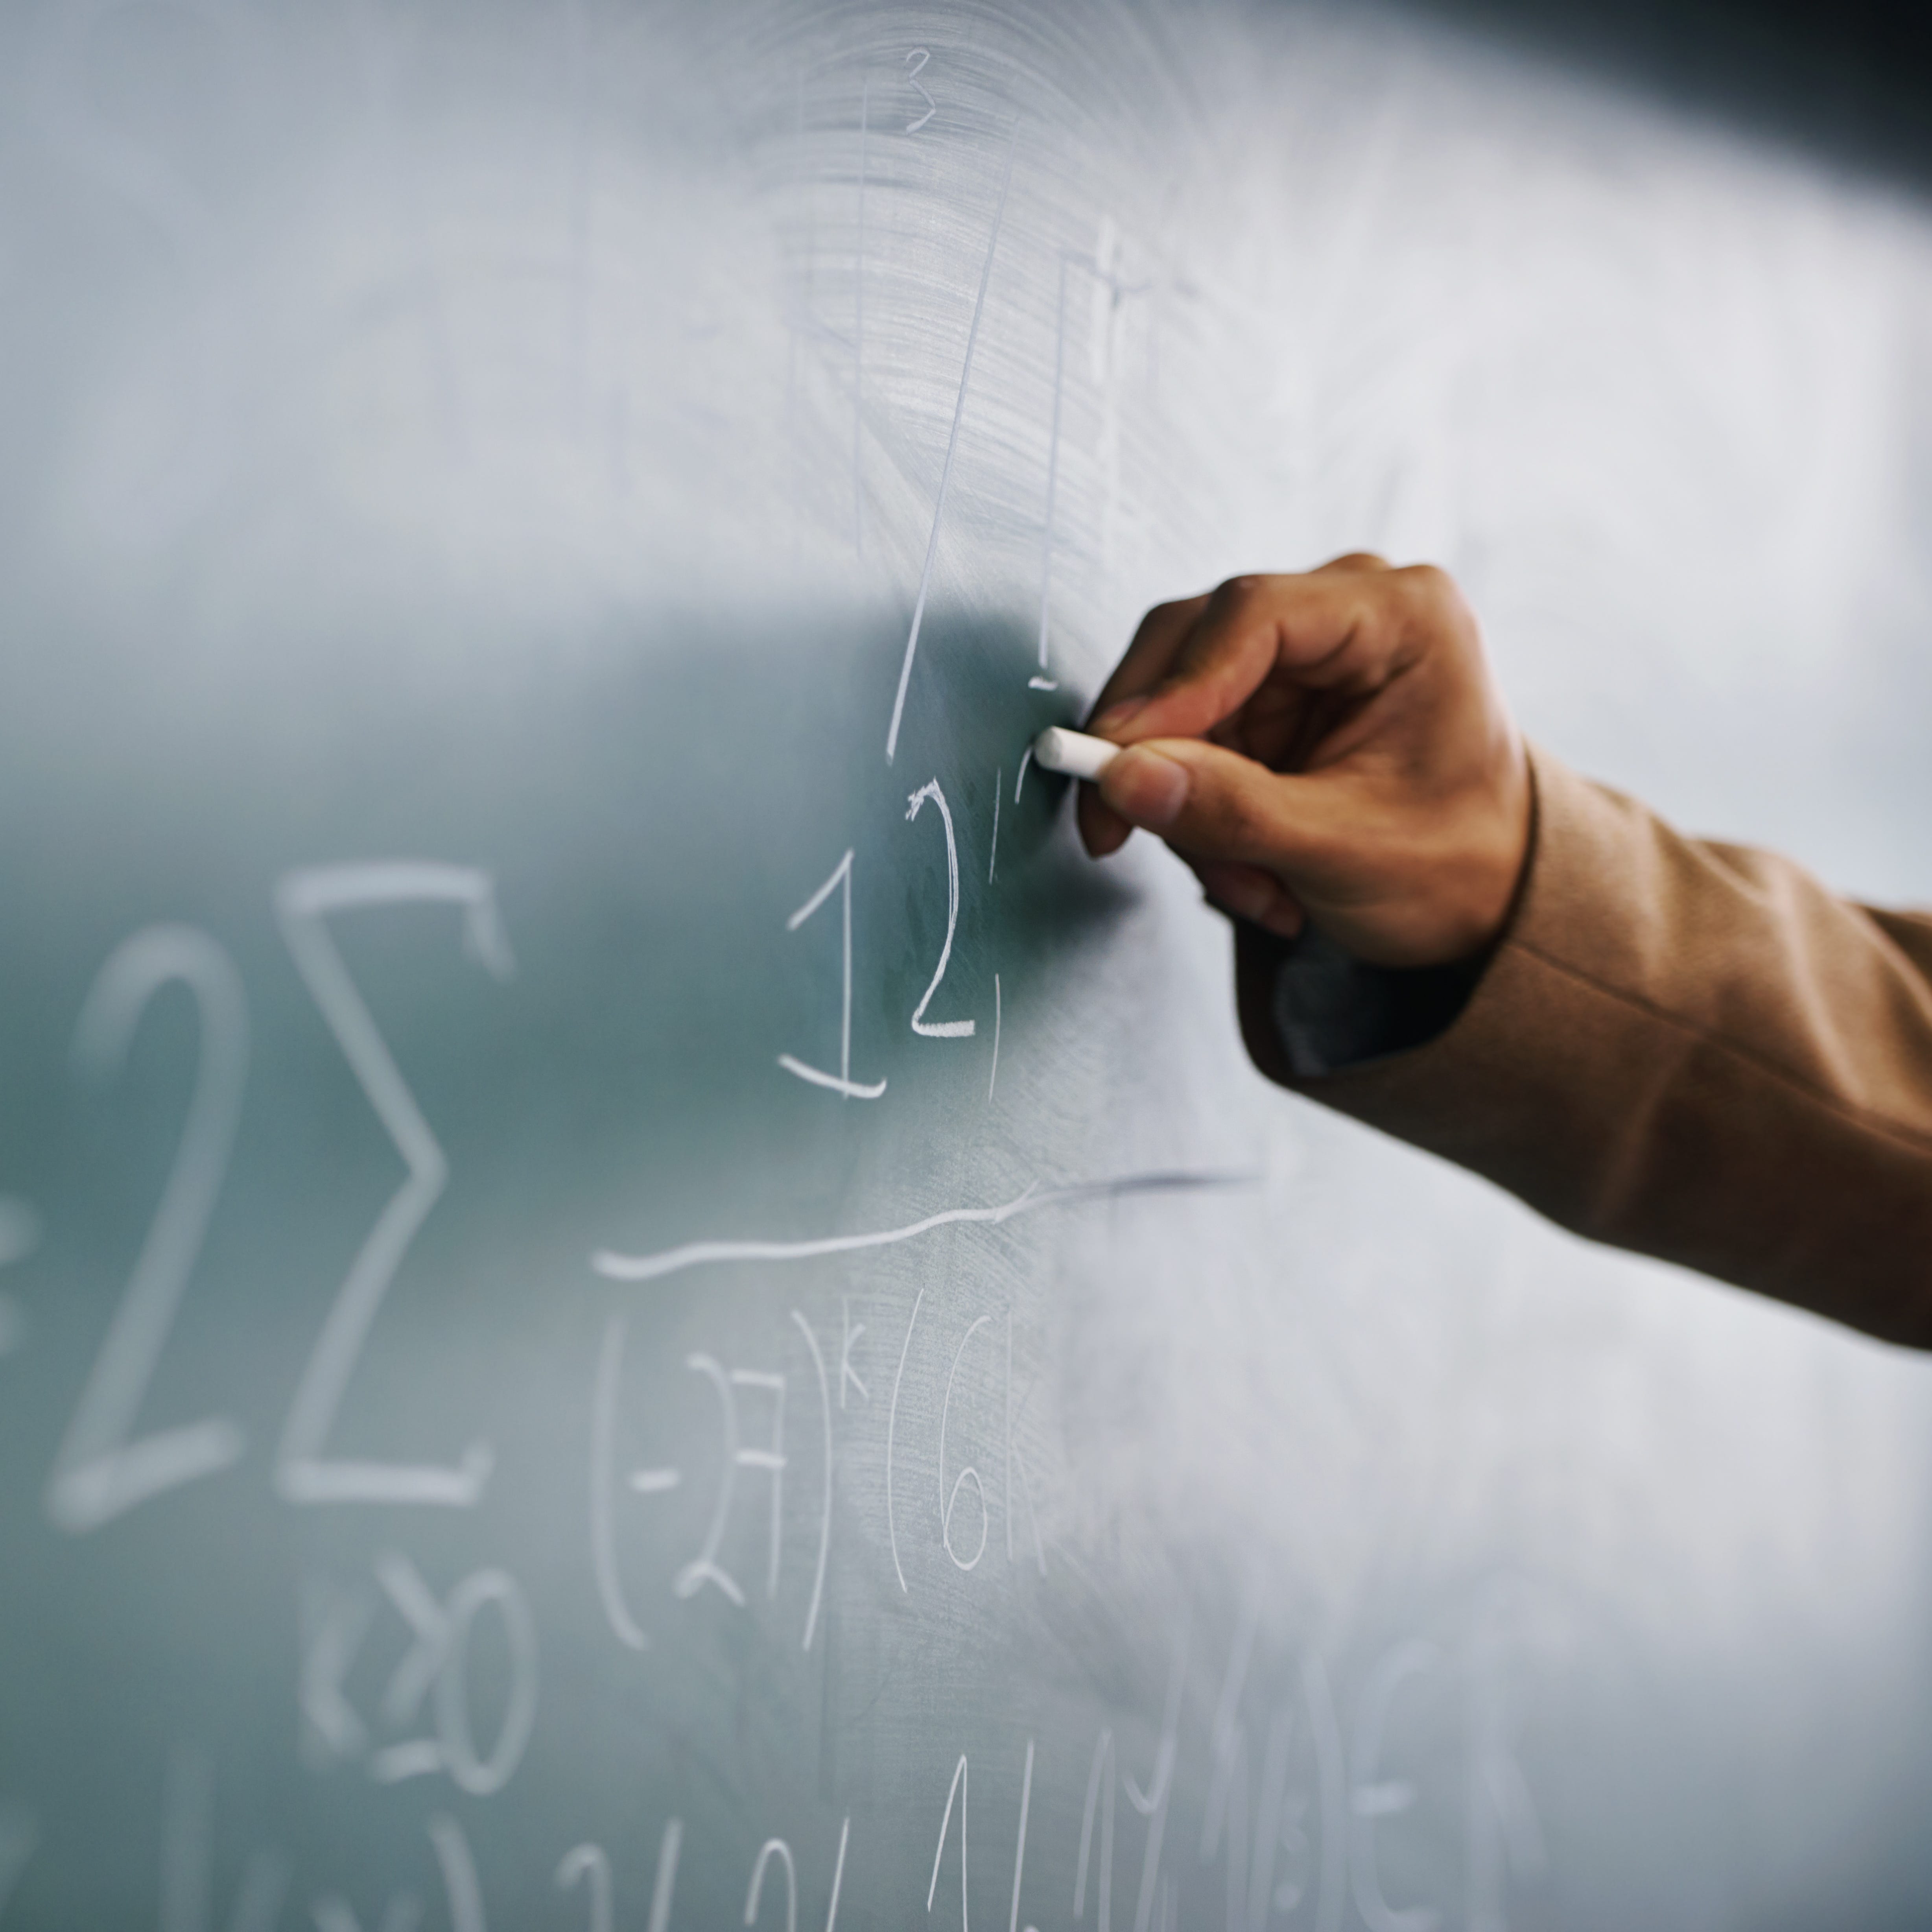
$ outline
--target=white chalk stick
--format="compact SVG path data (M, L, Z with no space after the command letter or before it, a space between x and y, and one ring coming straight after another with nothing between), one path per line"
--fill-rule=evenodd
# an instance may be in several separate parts
M1063 728L1052 727L1041 731L1033 746L1035 761L1043 768L1087 780L1097 779L1121 748L1099 737Z

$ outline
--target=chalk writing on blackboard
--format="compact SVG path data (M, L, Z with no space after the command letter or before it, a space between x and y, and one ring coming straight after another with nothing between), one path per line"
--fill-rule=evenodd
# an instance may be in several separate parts
M1008 145L998 194L964 355L960 378L920 578L889 725L885 755L889 765L895 758L909 683L927 602L962 419L970 386L973 362L1011 182L1018 132L1016 126Z
M178 982L193 994L200 1022L200 1063L177 1154L138 1259L62 1443L45 1496L48 1514L58 1526L74 1534L96 1530L142 1502L230 1468L244 1449L242 1430L228 1417L215 1417L129 1439L191 1275L226 1170L241 1108L249 1051L247 1004L239 976L226 952L206 934L184 926L156 926L134 934L102 967L83 1004L74 1041L76 1066L98 1082L118 1073L142 1015L163 988Z
M326 922L329 915L361 909L448 904L460 910L464 950L500 980L515 970L489 874L470 867L407 862L332 866L290 873L276 884L274 902L284 939L299 973L369 1102L408 1168L408 1177L372 1226L340 1286L301 1379L283 1431L274 1473L278 1491L291 1503L406 1503L469 1508L482 1498L494 1460L489 1445L471 1443L455 1467L440 1467L327 1458L324 1453L340 1404L396 1271L448 1182L448 1162L348 970Z

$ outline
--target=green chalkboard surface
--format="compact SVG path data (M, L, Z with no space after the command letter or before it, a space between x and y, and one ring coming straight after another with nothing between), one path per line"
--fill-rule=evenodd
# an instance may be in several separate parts
M1373 545L1459 571L1532 726L1574 759L1882 894L1932 888L1924 765L1910 744L1932 412L1906 344L1932 298L1932 226L1887 194L1394 10L1168 4L915 8L591 0L87 0L0 19L0 1926L229 1932L1096 1927L1110 1931L1915 1924L1928 1905L1928 1384L1912 1361L1710 1286L1582 1249L1479 1186L1267 1088L1239 1050L1224 929L1157 849L1090 865L1030 737L1082 714L1144 605L1227 574Z

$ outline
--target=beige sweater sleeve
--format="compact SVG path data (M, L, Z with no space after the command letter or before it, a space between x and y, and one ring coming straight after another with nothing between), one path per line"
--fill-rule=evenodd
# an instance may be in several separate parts
M1408 1052L1309 1079L1288 1072L1271 1012L1280 952L1264 935L1245 929L1238 950L1243 1030L1258 1064L1284 1085L1489 1178L1564 1227L1604 1242L1674 1261L1906 1344L1932 1348L1932 917L1874 911L1833 896L1795 864L1761 851L1684 838L1636 802L1581 778L1540 752L1532 754L1538 804L1528 868L1511 924L1459 1017L1436 1040Z

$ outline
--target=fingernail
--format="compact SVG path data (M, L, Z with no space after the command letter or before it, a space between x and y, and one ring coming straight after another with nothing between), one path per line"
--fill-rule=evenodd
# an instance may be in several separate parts
M1096 802L1090 812L1078 814L1082 840L1090 856L1097 859L1111 855L1130 836L1132 828L1124 823L1117 814Z
M1092 719L1088 728L1091 731L1102 731L1123 727L1146 706L1148 699L1144 696L1123 700L1109 707Z
M1190 773L1182 764L1150 751L1136 748L1122 754L1107 768L1100 784L1103 798L1113 808L1135 824L1155 831L1164 830L1175 821L1186 804L1190 788Z

